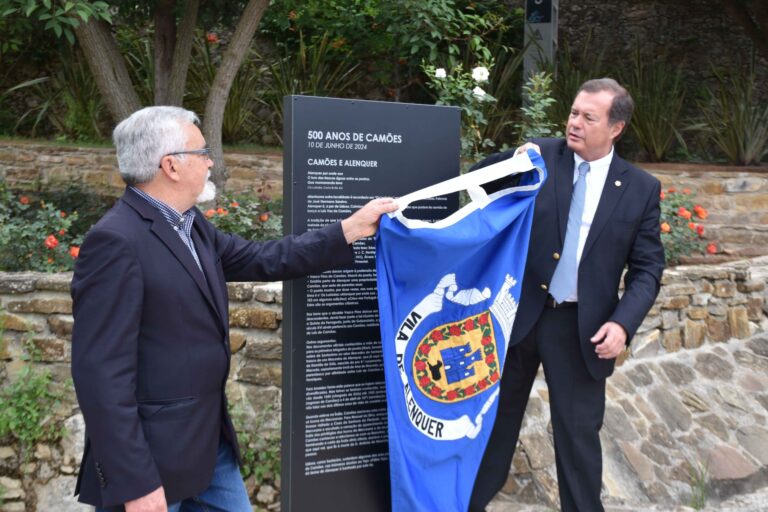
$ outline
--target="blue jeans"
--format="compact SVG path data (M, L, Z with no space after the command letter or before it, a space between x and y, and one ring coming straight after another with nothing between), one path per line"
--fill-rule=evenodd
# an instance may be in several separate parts
M232 447L226 440L221 438L217 456L217 462L212 479L208 487L198 495L168 505L168 512L251 512L252 508L246 491ZM107 509L96 508L96 512L107 512Z

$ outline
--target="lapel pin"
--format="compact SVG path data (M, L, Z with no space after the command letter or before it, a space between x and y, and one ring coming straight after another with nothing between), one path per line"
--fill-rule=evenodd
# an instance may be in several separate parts
M614 183L616 187L620 187L621 186L621 182L620 180L616 180Z

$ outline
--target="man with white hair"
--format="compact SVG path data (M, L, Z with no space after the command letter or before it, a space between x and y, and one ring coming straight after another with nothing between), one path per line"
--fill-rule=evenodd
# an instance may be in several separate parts
M352 242L375 233L380 215L397 209L391 199L374 199L348 218L319 230L264 243L253 242L216 230L195 207L196 202L214 199L215 188L209 179L212 163L195 113L176 107L149 107L136 112L117 126L113 135L121 175L128 188L113 208L90 230L81 248L72 283L74 325L72 344L72 373L77 397L86 422L85 447L76 489L80 500L103 510L125 510L129 512L195 510L251 511L251 507L238 469L238 447L224 392L230 363L226 281L271 281L289 279L353 264Z

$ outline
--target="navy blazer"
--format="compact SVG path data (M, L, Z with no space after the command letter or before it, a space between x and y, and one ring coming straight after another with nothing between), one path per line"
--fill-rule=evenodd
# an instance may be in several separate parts
M212 478L220 435L231 441L237 453L236 437L228 411L224 392L230 364L227 281L272 281L288 279L352 264L354 255L338 223L319 230L266 243L255 243L216 230L197 209L191 234L204 274L188 249L160 212L128 188L122 198L89 232L81 248L72 283L74 325L72 341L72 374L78 399L86 424L85 447L76 489L82 502L104 507L120 505L163 486L169 504L204 491Z
M629 342L652 306L659 291L661 276L665 265L664 252L660 237L660 182L654 177L622 159L614 152L608 174L584 248L578 270L578 316L581 351L591 375L596 379L605 378L613 372L615 359L605 360L597 357L590 339L607 320L617 322L627 331ZM563 139L534 139L534 143L539 145L548 170L548 178L541 188L536 199L528 253L519 305L509 344L517 344L529 333L543 311L550 283L564 244L573 185L574 155ZM513 157L514 150L491 155L475 167L479 168ZM488 191L495 191L510 184L500 180L491 184ZM619 299L618 290L625 267L624 292Z

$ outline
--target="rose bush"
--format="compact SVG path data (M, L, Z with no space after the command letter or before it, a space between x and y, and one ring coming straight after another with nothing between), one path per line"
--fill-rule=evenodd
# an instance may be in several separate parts
M713 241L705 246L704 238L706 229L702 223L708 216L708 211L695 201L695 194L687 187L679 191L674 186L660 193L660 199L661 212L660 223L661 239L664 246L666 260L668 265L679 264L681 256L706 252L714 255L717 251L717 246Z
M218 199L216 208L207 209L204 213L205 217L220 230L238 235L247 240L263 241L282 237L282 207L280 201L271 201L267 199L260 199L250 195L240 195L236 196L224 195Z
M82 235L72 235L71 228L78 219L77 211L69 212L62 210L53 203L42 200L34 200L25 194L16 194L7 189L4 184L0 183L0 271L23 271L30 270L48 272L54 272L72 270L74 261L79 256L79 247L82 241Z

